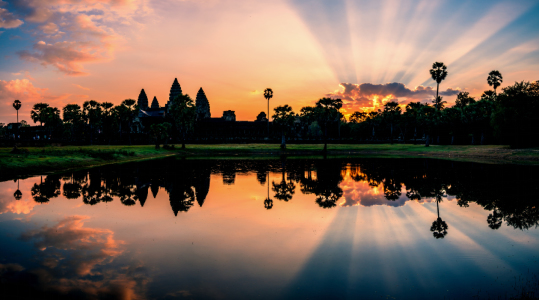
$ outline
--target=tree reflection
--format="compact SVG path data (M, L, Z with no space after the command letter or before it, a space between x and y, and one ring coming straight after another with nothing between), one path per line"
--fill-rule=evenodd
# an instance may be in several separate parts
M22 197L22 192L20 191L19 184L19 179L15 180L17 181L17 189L14 193L14 195L13 195L16 200L20 200Z
M437 239L444 238L447 234L448 226L445 221L442 220L440 216L439 209L439 204L442 200L442 196L440 195L436 195L437 213L438 217L437 218L432 224L430 230L433 234L433 236Z
M273 200L270 198L269 193L269 171L267 174L268 181L267 179L267 197L264 201L264 207L268 210L272 208L273 208ZM265 178L264 181L265 182L266 182Z
M43 182L43 176L40 177L40 184L35 183L31 190L31 194L34 200L39 203L46 203L52 198L58 197L60 194L60 188L61 184L60 181L60 177L56 175L48 175Z
M249 173L255 175L259 183L267 185L267 196L264 200L264 207L272 210L275 200L290 201L298 191L306 195L311 195L316 204L323 208L335 208L344 194L341 186L344 179L367 183L371 187L383 188L383 195L374 194L369 196L382 197L388 200L401 202L408 200L421 201L435 197L439 216L439 201L444 197L454 198L462 209L473 205L478 205L490 211L485 225L497 230L504 223L514 228L525 230L539 225L539 207L536 203L539 193L539 185L535 185L534 176L526 176L537 171L532 166L503 166L421 159L386 160L377 158L337 159L320 160L310 159L281 161L277 160L235 161L229 160L194 161L175 159L97 168L84 172L75 172L61 176L54 175L44 176L30 188L31 195L36 202L43 203L60 195L60 177L63 181L63 195L68 199L81 199L83 203L94 205L118 198L124 206L133 206L138 201L144 207L150 192L155 198L162 187L169 196L171 208L175 213L188 211L195 201L202 207L209 192L211 174L222 174L224 184L233 184L237 173ZM447 225L441 218L433 223L432 231L439 239L447 234ZM270 183L269 172L281 172L281 181ZM18 188L13 195L16 200L23 198L17 181ZM273 192L270 198L270 186ZM347 188L354 187L346 184Z
M503 216L501 212L496 209L494 209L492 213L487 217L487 221L488 225L490 228L495 230L500 228L502 224Z
M282 161L282 179L281 181L278 185L274 182L272 182L273 188L272 186L272 191L275 192L274 198L287 202L292 199L293 194L294 196L295 190L295 185L291 182L287 183L285 178L286 168L286 162Z

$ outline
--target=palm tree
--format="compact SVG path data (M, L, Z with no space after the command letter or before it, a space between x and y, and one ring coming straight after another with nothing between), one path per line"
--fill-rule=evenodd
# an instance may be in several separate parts
M390 141L392 145L393 143L393 138L394 124L399 122L398 121L398 120L401 115L401 109L398 103L396 102L391 101L387 103L386 102L383 113L383 117L390 123Z
M329 123L335 121L340 122L341 118L341 114L339 111L343 104L341 99L322 98L316 102L315 111L321 126L324 132L324 147L323 152L326 153L327 151L327 130Z
M15 100L13 104L13 107L16 109L17 113L17 123L19 123L18 118L18 111L21 107L21 103L20 100Z
M295 115L291 108L288 104L283 106L279 106L274 109L275 113L273 116L274 124L281 128L282 136L281 149L286 149L286 141L285 134L292 126L295 120Z
M438 216L437 218L432 224L430 231L433 232L433 236L437 239L443 238L447 235L447 231L448 227L447 223L440 218L439 211L439 204L442 200L441 195L436 195L437 211Z
M487 80L488 84L494 88L494 94L496 97L496 91L497 87L499 87L503 81L503 79L501 74L498 70L494 70L490 72L488 77Z
M17 144L16 142L18 134L19 136L18 132L20 124L18 124L19 123L18 118L18 111L21 107L21 102L19 100L15 100L13 104L13 106L16 110L17 111L17 133L15 139L15 149L17 148Z
M196 121L196 107L193 101L188 94L180 94L174 98L170 111L176 127L180 135L182 143L182 149L185 149L185 142L188 134L192 132L194 128Z
M273 200L270 198L269 193L269 172L268 170L267 176L268 180L267 181L267 197L264 201L264 207L269 210L270 209L273 207Z
M35 123L39 121L41 126L43 126L43 118L42 120L43 115L42 112L43 112L45 108L49 107L50 106L46 103L35 103L33 107L31 113L31 117L34 122Z
M430 71L430 73L432 77L432 79L436 81L437 85L436 97L436 101L438 101L439 89L439 85L446 77L448 73L447 71L447 67L445 66L443 62L434 62L432 68ZM441 110L437 102L436 106L438 110Z
M264 92L264 96L267 100L268 102L268 106L267 108L268 112L267 116L268 116L267 124L268 138L269 138L269 105L269 101L273 96L273 92L271 88L266 88Z
M14 193L14 197L16 200L20 200L22 197L22 193L19 188L19 179L17 179L17 189Z

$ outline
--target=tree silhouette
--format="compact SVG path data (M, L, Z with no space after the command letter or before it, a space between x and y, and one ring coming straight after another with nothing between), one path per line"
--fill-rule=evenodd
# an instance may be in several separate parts
M18 111L21 107L21 103L20 100L14 100L13 105L13 106L16 110L17 114L17 123L19 123L18 118Z
M324 133L324 147L323 151L327 153L327 138L328 134L327 131L328 127L331 122L340 122L341 117L342 115L339 111L340 108L342 108L342 99L323 98L317 101L315 110L316 112L317 118L322 126Z
M35 183L31 190L31 194L35 201L39 203L43 203L47 202L52 198L58 197L60 194L60 188L61 184L58 176L54 175L50 175L45 178L45 182L42 175L41 178L40 184Z
M267 177L268 177L267 184L267 197L264 201L264 207L268 210L272 208L273 206L273 200L270 198L269 193L269 172L268 170Z
M266 88L264 91L264 97L267 101L267 108L268 112L267 117L268 115L267 125L268 137L269 139L269 115L270 117L269 110L269 101L273 96L273 90L270 88Z
M280 183L278 185L274 182L272 182L272 186L273 185L272 189L275 193L274 197L280 200L287 202L292 199L293 194L294 196L295 190L295 185L291 182L286 183L285 176L285 164L283 161L282 174L282 179Z
M497 87L499 87L503 81L503 79L501 74L498 70L494 70L490 72L487 79L487 83L494 88L494 95L496 96L497 93L496 92Z
M171 124L167 122L163 122L165 123L156 124L152 124L150 127L150 133L153 138L154 138L155 142L155 148L158 149L160 148L160 144L161 140L165 139L165 141L168 137L168 133L171 127Z
M97 101L93 100L89 100L91 101L85 101L83 104L83 116L85 123L86 121L90 128L90 143L92 146L93 142L93 134L95 130L95 129L99 124L101 120L102 114L102 110L100 105Z
M386 103L384 107L383 115L384 117L390 125L390 143L393 144L393 138L394 124L399 121L398 120L401 115L401 109L397 102L389 101L391 102Z
M73 177L73 173L71 176L71 182L68 182L64 183L63 188L63 195L68 199L76 199L80 197L82 193L82 187L78 182L74 182Z
M439 209L439 204L442 200L441 195L436 195L437 212L438 216L436 220L432 223L430 230L433 234L433 236L437 239L444 238L447 234L448 224L440 218Z
M196 108L193 101L189 95L180 94L175 97L171 105L172 105L170 109L177 129L180 134L182 142L182 149L185 149L185 143L187 135L193 130L195 124L196 118Z
M42 114L44 109L50 106L46 103L35 103L31 111L31 118L34 122L35 123L40 122L40 125L43 126L43 122L44 122Z
M439 95L439 85L446 77L448 75L447 68L442 62L437 62L433 63L432 68L430 72L432 79L436 81L437 85L436 98L436 107L439 111L440 109L438 101L442 99L438 97Z
M489 227L494 230L498 229L501 227L503 219L503 215L499 210L495 209L494 209L492 213L487 217L487 222Z
M75 127L83 122L83 114L81 110L81 107L77 104L67 104L63 109L63 121L70 124L71 139L74 139L75 135Z
M19 188L19 179L17 179L17 189L14 193L14 197L16 200L20 200L22 197L22 193Z
M281 149L286 149L286 140L285 135L287 131L289 131L293 124L295 119L295 115L291 108L288 104L283 106L279 106L274 109L275 113L272 117L276 126L281 128L282 136Z

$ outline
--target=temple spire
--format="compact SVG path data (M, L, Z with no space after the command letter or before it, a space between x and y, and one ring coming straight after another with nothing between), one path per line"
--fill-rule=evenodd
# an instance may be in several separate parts
M196 103L197 119L200 120L204 119L211 118L211 115L209 102L202 88L203 87L201 87L198 92L196 98Z
M139 95L138 99L137 104L140 109L147 109L148 107L148 99L146 94L144 90L145 89L142 89Z
M154 95L154 97L151 104L151 108L154 109L159 109L160 107L157 99Z
M171 87L169 95L169 102L172 102L175 97L181 94L182 94L182 89L176 77Z

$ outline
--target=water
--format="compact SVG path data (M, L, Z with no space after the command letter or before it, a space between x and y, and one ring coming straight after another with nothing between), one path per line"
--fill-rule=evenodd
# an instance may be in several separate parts
M534 286L539 272L539 218L537 168L528 166L503 166L416 159L255 160L251 161L217 160L184 160L173 158L0 182L0 294L2 298L99 299L320 299L362 298L405 299L506 299Z

